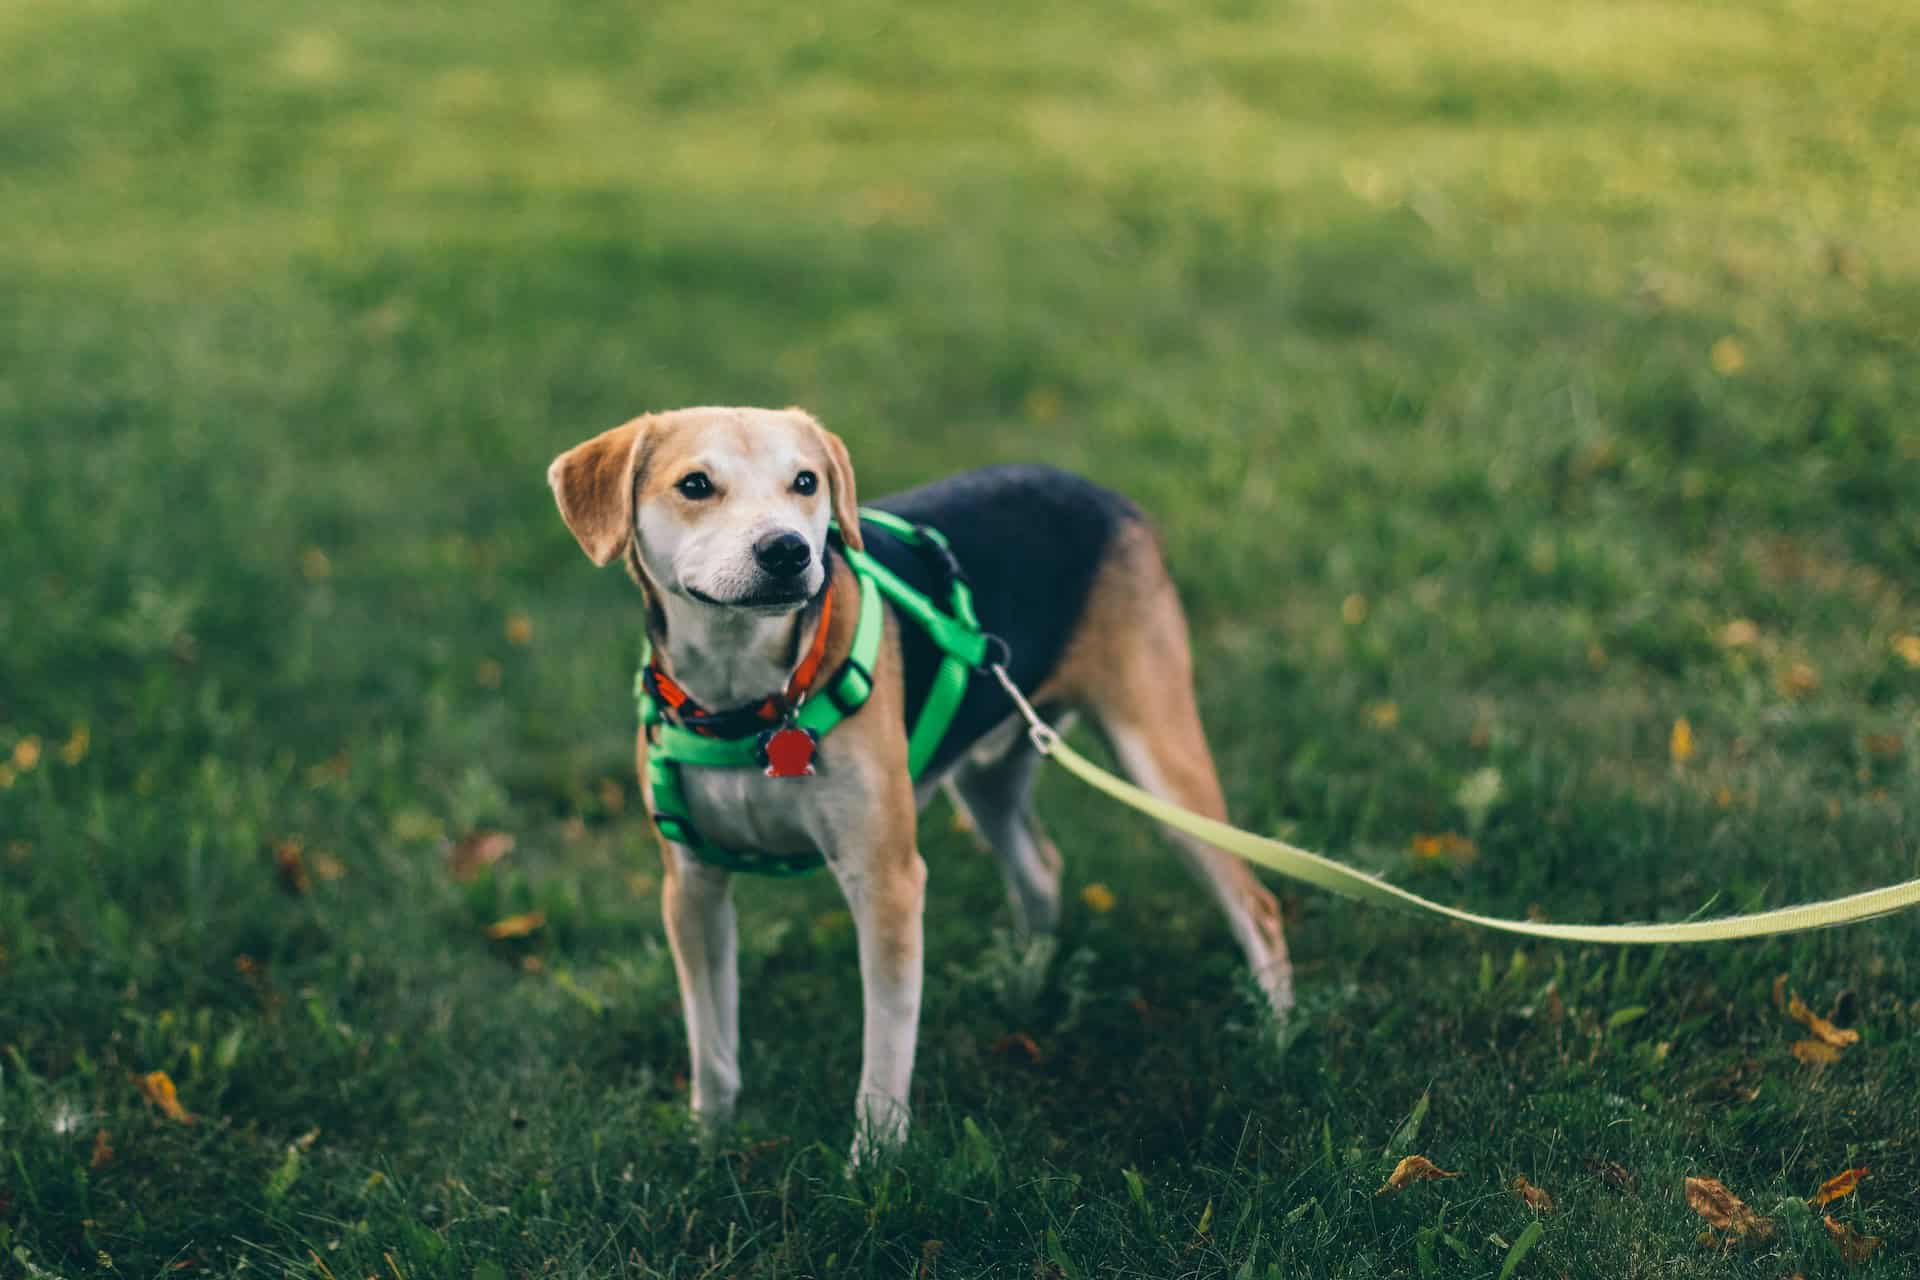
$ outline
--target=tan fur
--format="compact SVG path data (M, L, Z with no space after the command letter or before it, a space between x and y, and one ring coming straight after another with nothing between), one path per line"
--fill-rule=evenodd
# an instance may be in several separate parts
M560 513L588 555L602 566L621 556L648 598L647 628L662 667L707 706L743 705L782 688L821 617L816 596L767 594L752 574L750 549L768 530L801 532L821 559L829 510L850 546L860 547L855 480L844 443L803 411L702 408L642 416L565 452L548 469ZM926 869L917 847L919 793L908 771L904 675L896 617L889 611L869 701L836 728L807 781L762 778L756 771L683 769L680 779L695 826L718 845L778 852L820 851L839 882L855 924L863 989L863 1067L856 1099L856 1160L903 1139L921 993ZM1225 805L1195 705L1186 620L1150 529L1133 523L1109 547L1063 659L1034 700L1090 711L1139 785L1206 815L1225 819ZM664 916L690 1039L692 1110L708 1128L725 1120L740 1086L736 928L728 875L662 838ZM1060 857L1028 811L1037 755L1012 722L984 738L951 773L951 789L1002 861L1019 927L1028 932L1052 928L1058 916ZM1291 1002L1291 976L1276 902L1241 861L1178 835L1181 854L1217 899L1276 1010ZM843 559L835 558L822 673L835 672L851 648L859 610L858 581ZM690 499L679 486L692 470L712 471L712 497ZM643 796L653 811L644 734L635 745ZM797 467L817 471L826 492L808 493L791 479Z

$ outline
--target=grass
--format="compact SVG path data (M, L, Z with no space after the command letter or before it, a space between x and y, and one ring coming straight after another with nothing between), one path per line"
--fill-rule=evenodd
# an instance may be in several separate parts
M869 494L993 459L1048 459L1129 491L1158 515L1195 622L1203 701L1237 818L1478 911L1609 922L1781 905L1915 876L1920 787L1920 387L1917 15L1899 0L1411 5L1383 0L1060 6L872 4L263 6L72 0L0 11L0 1275L431 1275L1493 1277L1535 1217L1507 1188L1521 1174L1558 1200L1515 1277L1901 1276L1920 1260L1920 925L1910 916L1811 937L1666 953L1527 944L1302 893L1287 898L1304 1007L1284 1033L1260 1018L1223 929L1149 831L1056 776L1041 795L1077 895L1053 955L1011 947L997 876L937 806L928 814L929 972L912 1141L895 1169L846 1178L859 1004L851 932L830 883L741 885L746 1091L739 1130L704 1158L683 1125L685 1046L630 767L634 597L580 558L541 482L552 453L647 406L804 403L848 438ZM1679 1195L1684 1175L1715 1175L1778 1225L1763 1245L1716 1253ZM1768 994L1777 974L1863 1039L1826 1068L1802 1066ZM1874 1172L1835 1214L1885 1247L1848 1268L1800 1200L1854 1165ZM448 876L443 842L493 828L517 837L513 853L469 885ZM1412 1150L1461 1175L1375 1198L1396 1157ZM134 1080L165 1070L195 1123L165 1119ZM1471 838L1471 863L1413 856L1415 836ZM485 925L536 908L544 928L493 942ZM289 892L272 851L295 840L309 881Z

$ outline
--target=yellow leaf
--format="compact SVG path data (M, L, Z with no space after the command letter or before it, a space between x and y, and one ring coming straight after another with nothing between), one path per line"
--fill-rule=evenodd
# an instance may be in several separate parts
M488 926L485 931L487 938L498 940L528 936L543 927L547 918L543 909L505 917Z
M1755 623L1747 619L1736 619L1726 624L1720 635L1722 645L1729 648L1749 648L1759 641L1759 630Z
M1686 1204L1713 1226L1742 1237L1765 1239L1772 1235L1773 1225L1770 1219L1760 1217L1716 1179L1687 1177L1684 1181Z
M302 573L309 581L318 582L327 579L331 572L330 559L325 551L317 547L311 547L302 553L301 562Z
M1398 725L1400 717L1397 704L1389 699L1368 704L1364 710L1365 718L1373 728L1384 731L1393 729Z
M1671 760L1677 765L1684 764L1691 759L1695 751L1695 739L1690 721L1685 716L1674 720L1669 739L1669 752Z
M1398 1192L1414 1182L1458 1177L1458 1173L1441 1170L1423 1155L1409 1155L1399 1162L1385 1183L1375 1192L1376 1196Z
M42 745L38 736L22 737L15 745L11 756L13 767L20 773L27 773L35 769L40 761L42 753Z
M533 641L533 623L526 613L514 612L507 617L504 629L505 636L510 644L525 647Z
M88 724L80 723L74 727L68 740L58 751L63 763L69 766L78 765L86 756L90 748L90 730Z
M1860 1181L1870 1175L1870 1168L1860 1167L1846 1170L1823 1183L1809 1203L1814 1207L1820 1207L1854 1193Z
M1365 596L1356 593L1345 596L1340 610L1343 623L1350 626L1358 625L1366 620L1369 612L1369 605Z
M1733 336L1724 336L1715 342L1710 352L1710 363L1715 372L1723 376L1730 376L1739 372L1745 367L1747 359L1743 345Z
M1902 634L1893 638L1891 645L1893 650L1908 666L1920 668L1920 635Z
M1478 853L1475 841L1452 831L1438 834L1420 834L1413 837L1409 848L1415 857L1423 859L1445 858L1460 866L1468 865L1477 859Z
M330 853L323 851L315 853L312 860L312 869L314 874L323 881L336 881L347 875L347 868L342 861Z
M16 781L16 774L11 766L0 762L0 790L10 789Z
M1098 882L1092 882L1083 888L1080 895L1083 902L1093 911L1098 914L1104 914L1112 910L1116 903L1116 897L1107 886Z
M1823 1225L1829 1237L1834 1243L1844 1261L1849 1265L1861 1265L1868 1261L1872 1254L1885 1243L1880 1237L1863 1236L1828 1215L1823 1217Z
M136 1078L144 1096L169 1119L181 1124L194 1124L194 1118L182 1105L178 1099L175 1086L166 1071L152 1071Z
M1809 1066L1824 1066L1837 1062L1842 1054L1838 1048L1817 1039L1808 1038L1796 1041L1790 1046L1790 1051L1796 1059Z
M1555 1211L1555 1203L1551 1195L1543 1189L1533 1185L1523 1176L1516 1176L1511 1187L1515 1194L1539 1214L1549 1214Z
M1843 1048L1858 1042L1860 1037L1858 1031L1838 1028L1812 1012L1797 995L1791 993L1787 1009L1788 1016L1808 1027L1818 1039L1836 1048Z

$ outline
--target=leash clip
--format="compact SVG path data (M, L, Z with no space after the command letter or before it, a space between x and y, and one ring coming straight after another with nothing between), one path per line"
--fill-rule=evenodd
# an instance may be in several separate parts
M1050 756L1060 740L1059 734L1040 717L1038 713L1012 680L1001 663L993 662L988 668L1004 689L1026 722L1028 735L1034 746L1043 756Z

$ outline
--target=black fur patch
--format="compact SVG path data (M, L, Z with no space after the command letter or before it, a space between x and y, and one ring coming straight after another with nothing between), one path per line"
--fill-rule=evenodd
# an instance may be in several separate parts
M976 612L984 629L1006 641L1011 653L1009 672L1022 691L1030 693L1052 674L1085 608L1086 599L1110 543L1122 528L1145 517L1129 500L1071 473L1039 465L1004 465L966 472L872 502L874 507L942 531L972 584ZM925 776L936 777L1013 711L1006 694L990 675L977 674ZM950 596L941 572L930 559L869 520L861 523L867 551L945 610ZM916 718L943 655L921 628L901 618L905 697L909 716Z

